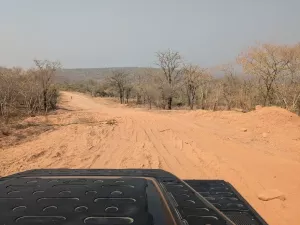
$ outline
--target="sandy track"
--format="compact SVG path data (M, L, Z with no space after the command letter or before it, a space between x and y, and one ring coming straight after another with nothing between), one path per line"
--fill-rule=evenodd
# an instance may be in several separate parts
M127 108L103 99L93 99L82 94L63 92L62 97L62 106L71 111L63 111L56 115L48 116L47 121L59 125L52 131L47 132L41 135L34 140L15 147L0 150L1 165L0 172L2 176L29 169L38 168L160 168L171 172L182 178L223 179L231 182L254 207L271 225L295 225L300 224L300 215L298 211L300 196L300 119L292 114L278 108L269 108L245 114L235 112L179 111L174 112L154 111ZM260 193L270 189L279 189L286 197L285 202L278 199L266 202L258 199ZM29 119L32 120L44 120L43 116ZM116 121L116 125L106 121ZM246 128L247 132L242 131L241 128Z

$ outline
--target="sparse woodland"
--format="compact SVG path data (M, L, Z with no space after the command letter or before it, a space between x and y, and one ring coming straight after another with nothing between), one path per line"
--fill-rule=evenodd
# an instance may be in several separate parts
M241 53L237 58L237 65L220 65L217 70L224 75L218 78L214 76L211 68L204 68L199 65L190 64L184 61L179 52L169 50L156 53L156 66L161 69L146 68L135 73L119 69L111 70L109 74L104 81L87 80L74 83L54 84L55 71L60 68L60 64L56 62L35 60L35 68L25 70L18 68L9 69L5 68L0 68L0 116L8 120L11 116L20 115L33 115L55 109L58 97L58 87L61 89L89 93L93 96L112 97L118 98L121 104L127 103L145 106L149 108L172 109L184 108L195 109L222 110L240 110L245 112L254 109L256 105L270 106L275 105L300 114L300 44L290 45L259 44Z
M34 60L36 67L26 70L19 68L0 68L0 119L3 121L8 122L10 118L26 115L31 116L41 113L45 113L56 108L56 106L59 94L57 89L54 84L55 71L60 67L60 63L57 62Z
M300 44L289 45L259 44L241 53L237 58L237 65L223 65L218 67L218 71L224 75L220 78L214 77L210 69L201 67L201 65L194 65L185 62L179 53L169 50L157 53L157 59L156 63L160 70L156 70L149 68L136 74L121 70L113 70L105 81L99 82L91 80L77 83L64 85L66 89L90 93L94 96L105 96L118 97L122 104L130 101L140 105L146 105L150 108L172 109L185 107L192 109L227 110L240 110L245 112L254 109L256 105L270 106L275 105L291 111L300 114Z

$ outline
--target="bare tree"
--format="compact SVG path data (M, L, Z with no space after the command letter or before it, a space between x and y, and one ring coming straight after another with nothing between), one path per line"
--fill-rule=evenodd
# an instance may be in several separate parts
M134 74L133 80L134 86L134 90L136 94L136 100L137 104L142 104L142 96L144 92L144 85L145 81L144 81L146 74L147 69L144 73L138 73Z
M219 80L215 80L215 85L214 90L212 96L213 101L211 102L213 103L211 108L212 108L213 111L217 111L219 106L220 106L220 101L223 89L222 91L222 82Z
M126 100L127 105L129 103L129 99L131 95L133 88L132 84L128 83L125 87L124 91Z
M115 88L116 88L119 95L120 103L122 104L126 102L124 101L125 95L125 90L128 83L129 74L123 70L114 70L110 76L108 77L107 78L108 83Z
M202 74L203 75L201 79L200 85L197 92L197 100L198 104L201 109L206 109L208 106L207 101L210 94L210 90L212 89L212 77L210 73L210 72L207 71L206 73Z
M149 109L151 109L154 103L157 107L159 99L161 96L161 80L160 75L150 71L149 69L145 75L144 79L143 90L143 94L145 97L146 102L148 103Z
M179 52L174 52L169 49L168 51L162 52L158 52L157 55L157 60L158 58L157 65L162 69L166 83L167 84L169 88L168 88L170 93L168 93L167 100L168 109L171 110L172 108L172 103L174 92L176 88L176 85L179 83L180 77L182 71L181 70L182 60L180 55Z
M51 81L51 77L52 73L49 72L50 79L46 79L46 69L41 66L41 69L30 69L26 70L18 68L5 69L5 68L0 69L0 118L4 118L7 123L8 119L13 116L28 115L33 115L38 112L43 111L47 111L49 107L49 109L55 109L58 97L58 91ZM47 81L43 86L42 77ZM45 103L44 99L46 99L46 109L44 103ZM46 97L44 95L46 89Z
M22 98L27 110L27 114L29 115L33 115L37 112L39 111L43 104L43 98L41 90L41 85L36 80L36 71L32 69L29 69L19 82L20 87L19 89L19 93Z
M187 96L189 108L193 110L196 99L197 92L207 73L206 74L206 69L200 67L196 65L188 64L189 65L185 65L183 69L184 78L184 84Z
M279 78L275 84L276 86L276 95L279 101L282 105L282 107L294 112L298 110L298 113L300 113L299 107L300 99L300 44L293 46L285 46L283 52L284 50L284 57L287 62L286 69L283 73Z
M50 88L54 81L54 78L56 70L60 68L61 66L60 62L56 61L52 62L53 61L43 60L34 60L35 64L37 68L36 75L36 77L39 81L41 85L42 89L43 100L43 104L45 112L49 111L48 110L49 103L48 99L49 93Z
M236 107L238 103L238 99L240 88L241 86L240 81L236 74L233 66L228 64L229 65L225 65L222 67L222 71L224 72L223 84L223 96L226 103L227 110L232 110L230 109L234 106Z
M263 85L261 89L261 92L263 96L263 105L273 104L274 102L275 83L279 76L287 69L288 61L286 57L283 56L285 52L283 47L281 46L269 44L264 44L255 47L251 47L248 51L241 54L238 58L238 63L242 65L245 72L252 75L258 76Z
M8 122L10 114L14 112L16 109L18 105L17 106L18 90L18 78L20 75L22 71L18 68L8 69L4 69L4 68L0 70L0 115L4 117L6 121L7 122Z

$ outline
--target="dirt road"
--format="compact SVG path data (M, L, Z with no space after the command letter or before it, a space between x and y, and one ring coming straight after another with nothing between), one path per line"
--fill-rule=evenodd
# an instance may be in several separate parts
M66 109L46 118L38 117L27 119L36 122L41 122L45 120L55 126L54 130L42 134L31 141L20 145L0 150L1 165L0 172L2 176L21 171L36 168L160 168L171 172L182 178L223 179L231 182L266 220L270 225L295 225L300 224L299 204L300 200L300 118L282 109L274 108L265 108L245 114L236 112L180 111L152 111L124 107L105 99L93 99L82 94L63 92L61 105ZM285 200L276 199L268 201L259 200L258 196L275 188L284 194Z

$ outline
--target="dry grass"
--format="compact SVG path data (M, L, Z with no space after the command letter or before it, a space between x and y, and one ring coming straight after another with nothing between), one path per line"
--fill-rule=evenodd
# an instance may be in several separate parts
M43 123L19 122L14 121L12 123L4 125L5 124L0 124L0 149L2 148L6 148L12 146L18 145L25 142L32 140L38 136L39 135L43 133L55 129L53 128L55 127L50 124Z
M106 121L106 124L113 126L111 125L117 125L117 121L114 119L110 119Z
M98 121L91 117L80 117L75 120L68 123L54 123L49 120L41 120L38 118L34 121L23 120L23 119L11 121L9 124L0 123L0 149L6 148L12 146L18 145L25 142L30 141L36 138L40 135L45 132L51 131L59 127L72 125L76 124L93 125L101 126L105 125L114 126L118 124L117 119L110 119Z
M1 134L5 136L9 136L11 133L10 129L8 127L5 127L1 128Z
M74 121L74 124L90 124L97 123L97 122L94 118L88 117L81 117L75 120L77 121Z

